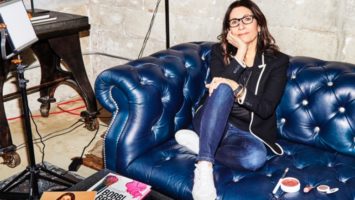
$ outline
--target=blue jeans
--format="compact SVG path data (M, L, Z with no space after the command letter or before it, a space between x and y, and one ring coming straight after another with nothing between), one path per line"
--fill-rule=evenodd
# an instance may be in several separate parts
M231 111L234 100L233 90L227 84L220 84L214 91L211 96L208 97L200 110L196 114L193 120L193 126L200 138L198 161L204 160L214 163L215 160L229 167L234 169L251 170L255 170L261 167L266 162L267 151L265 145L248 131L244 131L239 129L227 121Z

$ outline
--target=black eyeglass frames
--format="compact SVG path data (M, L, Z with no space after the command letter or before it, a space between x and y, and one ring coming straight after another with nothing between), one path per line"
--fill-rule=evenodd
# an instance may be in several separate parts
M244 25L251 24L253 22L254 16L252 15L245 15L244 17L240 18L233 18L229 20L229 26L232 27L238 27L240 24L241 21Z

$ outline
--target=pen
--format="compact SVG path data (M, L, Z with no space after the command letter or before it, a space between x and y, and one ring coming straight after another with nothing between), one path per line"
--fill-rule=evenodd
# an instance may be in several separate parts
M274 195L278 190L280 186L281 182L281 181L286 175L289 169L290 168L286 168L280 179L278 181L272 192Z

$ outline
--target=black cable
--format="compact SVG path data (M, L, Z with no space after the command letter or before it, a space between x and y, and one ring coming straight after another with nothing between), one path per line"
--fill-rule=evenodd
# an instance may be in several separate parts
M118 56L111 54L99 52L85 52L87 53L82 53L82 55L100 55L110 57L124 60L129 61L130 61L134 60L129 58Z
M46 135L47 136L43 136L44 139L43 142L53 138L56 137L69 133L67 132L66 132L62 134L56 135L52 137L48 138L50 136L54 134L61 133L59 132L65 131L73 127L74 128L68 132L70 132L76 129L85 123L83 121L81 118L74 123L70 125L70 126L60 130L55 131ZM22 143L22 144L17 145L17 150L24 148L25 144L26 143ZM41 140L40 138L36 138L34 139L33 140L34 144L37 144L39 140ZM108 125L104 124L99 124L99 125L104 127L108 127ZM113 117L101 117L99 118L103 118L107 119L111 118ZM78 125L79 126L74 127L76 124L80 122L83 122ZM97 110L100 111L104 108L102 107ZM31 116L32 118L32 114L31 112Z
M69 127L58 131L55 131L43 137L44 138L44 142L55 137L56 137L69 133L84 124L84 122L75 127L71 130L63 133L62 134L58 134L48 138L48 136L50 136L57 133L61 132L73 127L73 126L79 122L81 121L79 120L73 124ZM21 149L25 147L25 143L23 143L17 146L18 147L17 150ZM34 144L37 144L39 139L40 138L37 138L32 141L35 141Z
M88 144L88 145L85 146L81 154L80 158L82 158L84 154L86 149L89 147L96 137L98 133L100 128L99 129L100 125L99 125L93 137Z
M30 115L32 121L35 127L36 132L40 139L40 141L42 145L42 150L39 151L42 153L41 160L42 165L45 167L44 162L45 152L45 148L46 146L43 140L42 136L39 132L38 127L33 117L31 110L28 108Z
M150 23L148 30L144 39L142 47L138 56L138 58L141 58L143 53L148 40L152 29L152 27L154 23L155 17L159 7L159 5L161 1L162 0L158 0L152 17Z
M79 124L79 125L76 126L74 125L83 120L79 120L66 129L61 129L63 130L53 132L43 137L41 135L39 132L37 124L36 124L32 115L31 113L31 118L36 128L36 131L37 133L40 137L40 142L42 143L43 147L41 152L42 154L42 159L41 161L43 166L45 167L44 163L45 151L45 144L44 142L50 139L63 135L67 134L73 131L84 124L84 122ZM69 166L69 171L77 171L83 161L83 157L86 150L92 143L95 139L96 138L100 128L99 127L101 126L108 127L107 125L99 124L99 126L95 133L93 137L90 141L83 149L81 154L79 158L74 158L72 162ZM73 128L72 129L60 134L54 134L70 128L71 128ZM25 147L25 145L23 144L21 144L22 146L16 149L19 150ZM37 144L39 142L34 142L34 144ZM38 140L38 137L37 139L34 140ZM52 136L50 137L47 136Z
M89 147L96 137L99 131L100 123L93 137L88 144L89 145L86 145L83 149L81 154L80 157L73 158L73 160L69 166L68 165L68 170L71 171L77 171L83 162L83 157L86 149Z
M69 133L80 127L84 124L84 122L80 124L73 128L73 129L66 132L60 133L62 134L57 134L50 137L45 138L44 142L45 141L46 141L50 139L58 137Z

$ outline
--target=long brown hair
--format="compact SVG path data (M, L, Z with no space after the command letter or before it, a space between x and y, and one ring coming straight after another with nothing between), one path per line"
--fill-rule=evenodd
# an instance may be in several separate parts
M224 57L225 63L229 63L229 56L236 53L237 49L233 46L229 44L226 38L230 27L229 24L229 18L231 13L234 8L239 7L245 7L251 10L253 14L254 18L257 22L260 28L260 32L258 35L257 47L257 51L266 53L273 54L279 51L279 47L276 45L275 40L272 36L268 29L267 25L267 21L264 15L260 9L253 1L249 0L237 0L232 3L228 8L225 14L223 22L222 33L218 37L222 46Z
M62 197L66 196L70 196L71 200L75 200L75 194L71 192L66 192L68 193L65 193L58 197L56 200L60 200Z

